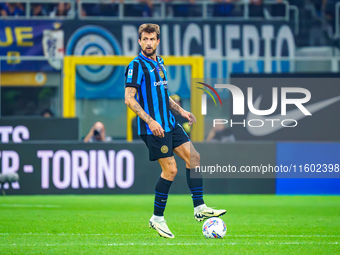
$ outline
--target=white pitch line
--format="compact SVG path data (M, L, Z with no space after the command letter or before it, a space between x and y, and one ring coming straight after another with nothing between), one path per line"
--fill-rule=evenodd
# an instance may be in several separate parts
M234 234L236 235L230 235L232 238L232 236L237 237L301 237L303 238L308 237L323 237L327 238L332 237L340 237L340 235L321 235L317 234L313 235L277 235L267 234L249 235L240 235Z
M38 204L34 205L30 204L0 204L0 206L5 207L12 207L29 208L59 208L62 206L58 205L50 205Z
M0 233L0 236L16 236L14 235L23 236L31 236L29 235L36 236L123 236L121 235L130 236L136 236L151 235L148 233L137 233L133 234L111 233L106 234L94 233L33 233L29 232L31 233ZM340 235L317 235L319 234L311 235L273 235L269 234L249 235L226 234L225 236L230 238L235 237L274 237L278 238L287 237L311 238L317 237L320 238L340 238ZM201 236L198 234L196 235L175 235L178 236L183 236L181 237L190 236Z
M254 243L225 243L223 242L219 243L215 242L213 243L209 243L203 242L199 243L194 243L108 243L104 244L102 243L78 244L80 243L69 244L65 243L61 244L9 244L0 244L0 246L29 246L33 247L48 246L56 246L54 247L61 246L162 246L166 245L171 246L193 246L200 245L198 246L212 245L233 246L238 245L264 245L268 246L273 245L340 245L340 242L266 242L260 243L262 242Z

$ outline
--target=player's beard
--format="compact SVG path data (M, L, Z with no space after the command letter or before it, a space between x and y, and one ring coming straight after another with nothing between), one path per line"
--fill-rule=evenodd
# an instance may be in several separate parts
M152 50L149 54L146 50L149 48L144 48L146 49L141 51L143 52L145 56L150 57L154 55L156 51L156 49Z

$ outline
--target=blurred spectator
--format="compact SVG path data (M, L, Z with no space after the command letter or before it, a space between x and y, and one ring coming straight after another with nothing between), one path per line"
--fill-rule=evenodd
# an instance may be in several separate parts
M96 15L101 16L118 16L119 12L119 4L118 6L119 1L111 0L101 0L98 2L100 2L95 8Z
M213 0L215 3L213 7L213 16L216 17L220 17L231 16L231 14L235 6L234 6L233 2L236 2L240 0Z
M299 8L300 9L306 8L305 7L305 0L287 0L289 4L289 5L293 5Z
M265 4L266 3L270 3L271 4L267 4L266 7L265 7L268 12L268 14L272 17L285 17L286 15L286 6L283 2L282 0L266 0Z
M50 14L50 17L65 16L70 16L71 14L71 7L70 3L62 2L55 6L53 10Z
M153 15L153 0L139 0L143 5L143 9L142 16L145 17L152 17Z
M23 3L16 3L16 5L21 11L25 13L25 4Z
M263 10L263 0L244 0L245 3L249 4L249 17L264 17Z
M333 27L336 15L336 5L340 0L326 0L324 4L325 15L327 20L329 20L332 25ZM339 14L340 16L340 13Z
M154 1L152 0L137 0L142 4L135 4L137 3L132 4L128 4L124 5L124 15L130 17L151 17L153 16L153 12L154 4L153 6Z
M235 142L235 137L232 132L230 128L222 124L217 124L216 126L211 129L206 140L208 142L221 142L226 143L231 142Z
M173 10L172 13L173 17L194 17L203 15L199 13L198 13L196 9L196 0L186 0L188 1L183 1L183 3L179 4L173 4L171 5ZM188 2L189 3L184 3L184 2ZM201 9L200 7L199 9Z
M106 133L104 124L101 122L96 122L91 128L89 132L86 136L83 141L86 143L101 142L108 142L112 141L112 138L108 136L106 136Z
M47 118L54 117L54 113L49 109L46 109L42 111L41 114L42 117Z
M325 5L327 1L328 0L310 0L314 6L316 13L316 14L318 17L322 17L323 16L323 12Z
M81 7L81 16L118 16L119 14L119 3L123 3L123 0L99 0L99 3L95 4L96 3L82 3ZM79 2L79 0L76 1Z
M0 3L0 16L2 16L2 10L4 9L5 5L4 3Z
M16 3L7 3L3 5L1 11L1 16L24 16L25 14L24 8L22 4Z
M93 15L93 10L96 8L97 4L82 2L80 9L81 7L81 9L77 11L80 12L81 15L79 16L93 16L94 14ZM78 6L79 0L77 0L77 8Z
M31 16L47 16L47 12L46 11L41 4L33 3L31 5Z

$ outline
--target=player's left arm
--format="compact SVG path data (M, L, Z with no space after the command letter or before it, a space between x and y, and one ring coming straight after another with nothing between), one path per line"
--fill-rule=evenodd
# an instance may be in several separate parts
M196 119L194 115L190 112L187 111L182 108L170 97L169 96L169 101L170 109L171 109L175 112L179 114L183 117L187 119L188 119L189 123L189 127L190 126L194 123L196 123Z

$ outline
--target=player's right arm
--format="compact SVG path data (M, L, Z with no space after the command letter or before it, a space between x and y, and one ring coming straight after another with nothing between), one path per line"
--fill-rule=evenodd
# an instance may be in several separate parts
M143 120L147 123L153 135L157 136L161 138L164 137L164 130L160 124L156 121L149 115L146 113L140 105L135 98L136 92L137 94L137 89L133 87L126 87L125 90L125 104L136 114Z

